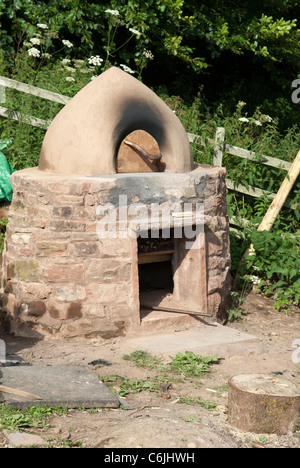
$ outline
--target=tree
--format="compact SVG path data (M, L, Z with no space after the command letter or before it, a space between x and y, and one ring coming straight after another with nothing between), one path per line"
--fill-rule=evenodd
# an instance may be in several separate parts
M192 97L201 83L205 84L207 94L210 99L236 102L247 91L248 102L255 106L265 103L266 107L277 100L275 106L281 114L284 107L287 121L295 108L290 106L291 82L297 78L300 62L300 31L297 20L300 10L299 3L292 0L225 0L151 0L112 0L104 4L82 0L55 0L51 2L44 0L0 0L0 18L2 33L0 41L0 47L12 56L18 51L28 36L35 34L37 23L46 23L59 37L71 40L74 45L73 52L79 58L85 58L92 54L98 54L104 59L103 67L123 63L137 70L147 83L155 86L163 83L170 87L171 92L188 91ZM61 45L57 42L57 50Z

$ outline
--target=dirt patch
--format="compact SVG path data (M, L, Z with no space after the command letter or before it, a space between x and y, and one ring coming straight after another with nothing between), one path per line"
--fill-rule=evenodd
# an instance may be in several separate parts
M300 386L300 365L295 358L295 341L300 339L300 312L297 308L287 315L276 311L271 300L252 292L248 296L243 305L245 312L243 320L226 325L242 332L254 335L258 338L256 343L237 351L235 348L216 364L212 365L210 373L200 378L190 378L162 371L156 365L152 369L139 367L132 361L124 359L124 337L107 340L93 339L87 340L37 341L9 336L5 336L7 351L15 357L26 361L33 365L52 365L71 364L85 365L104 380L111 380L105 384L114 386L116 391L122 393L121 378L140 383L141 388L135 387L136 392L123 396L121 409L103 409L92 411L82 409L72 410L61 416L53 415L47 427L32 431L45 439L45 446L63 447L136 448L209 448L272 447L279 448L283 447L300 448L300 432L291 433L284 436L243 433L230 425L227 418L227 404L228 400L227 385L229 379L232 375L240 373L269 373L280 376ZM3 432L0 432L0 447L7 447L7 440Z

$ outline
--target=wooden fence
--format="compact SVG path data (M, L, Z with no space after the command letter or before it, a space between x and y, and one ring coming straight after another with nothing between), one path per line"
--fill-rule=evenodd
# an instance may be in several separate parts
M214 148L214 165L222 167L224 154L229 154L233 156L250 160L269 166L282 169L289 171L292 164L286 161L268 156L259 154L237 147L227 144L225 137L225 128L219 127L216 132L216 136L214 140L210 139L204 141L202 137L194 134L188 133L190 143L197 143L203 146L212 145ZM0 77L0 103L5 103L5 89L10 88L35 96L65 105L71 98L60 94L49 91L4 77ZM51 122L17 112L0 106L0 116L16 120L20 120L33 126L45 129L47 129ZM236 184L226 177L227 188L231 191L233 191L254 197L258 197L265 196L273 200L276 194L261 189L257 187L250 186L246 186L242 184ZM286 199L285 206L295 210L290 199ZM230 223L235 224L234 217Z

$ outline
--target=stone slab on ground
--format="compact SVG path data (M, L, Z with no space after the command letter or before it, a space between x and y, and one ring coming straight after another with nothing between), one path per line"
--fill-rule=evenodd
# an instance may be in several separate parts
M30 434L25 432L14 432L4 431L4 434L8 441L8 445L13 448L20 447L41 447L44 445L46 445L46 441L39 436L34 434Z
M50 406L76 408L80 407L91 408L101 408L105 407L116 408L120 406L117 395L113 394L99 379L94 373L84 366L66 365L68 366L28 366L6 367L0 368L0 384L4 386L23 391L39 397L39 399L14 395L0 391L0 402L5 402L15 407L22 409L31 405L40 406Z
M179 352L191 351L196 354L209 356L217 354L220 357L227 357L236 353L242 353L260 345L258 338L256 336L241 332L235 329L224 326L217 323L213 323L208 325L204 325L194 330L190 330L167 333L162 333L136 337L131 337L124 341L123 346L129 352L139 349L143 350L155 355L162 355L168 357Z

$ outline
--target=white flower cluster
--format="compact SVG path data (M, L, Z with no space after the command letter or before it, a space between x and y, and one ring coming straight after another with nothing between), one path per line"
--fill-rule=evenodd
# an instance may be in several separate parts
M65 58L61 60L62 65L66 65L70 63L72 61L70 60L71 59Z
M148 50L144 49L143 54L148 60L153 60L154 58L154 56L150 50Z
M260 278L254 275L244 275L243 279L250 282L255 285L259 284L260 282Z
M107 13L113 16L119 16L119 11L117 10L107 9L106 8L105 13Z
M28 52L27 50L29 56L38 57L40 57L40 52L37 48L33 47L29 49L28 48Z
M66 77L66 81L71 82L75 82L75 78L70 76L68 77Z
M129 28L129 31L133 34L140 36L141 34L139 31L133 28Z
M269 116L261 116L262 121L258 120L252 119L251 120L254 124L258 126L262 126L262 122L271 122L273 119ZM241 117L240 119L239 117L239 121L247 123L251 121L249 119L245 117Z
M40 39L38 38L31 38L30 40L31 44L36 45L40 45Z
M262 122L272 122L273 120L269 115L263 114L260 116Z
M131 68L124 64L120 64L120 67L126 72L130 74L134 74L135 73Z
M73 73L76 72L76 68L70 66L66 66L64 67L66 71Z
M100 66L102 64L103 60L99 55L95 55L97 56L92 56L88 59L88 63L93 66Z
M73 44L68 40L62 40L63 45L64 45L69 48L72 48L73 46Z
M38 27L42 29L48 29L48 28L47 24L42 23L38 23L37 26Z
M260 120L252 120L253 123L259 127L262 127L262 124ZM241 117L239 120L240 122L244 122L247 123L251 121L245 117Z

